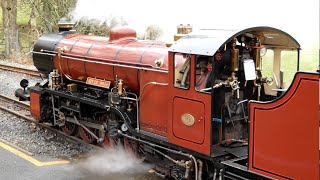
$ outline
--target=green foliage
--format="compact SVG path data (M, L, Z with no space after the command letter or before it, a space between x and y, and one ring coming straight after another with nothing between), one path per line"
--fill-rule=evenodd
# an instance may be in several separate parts
M40 35L44 32L51 31L57 31L58 27L57 26L57 22L63 17L67 17L70 10L76 5L76 0L61 0L57 1L47 0L18 0L17 9L17 21L19 36L19 42L21 49L22 54L20 55L28 54L32 46L30 39L34 39L39 37L30 37L35 35L30 33L30 27L29 20L33 10L37 19L37 31L36 35ZM0 7L0 54L4 53L4 46L2 24L3 19L2 18L2 10ZM45 11L43 10L45 4L50 8Z
M24 25L28 24L31 12L31 7L32 7L29 2L28 4L28 0L18 0L17 20L17 24L20 25ZM2 20L3 22L2 14L2 10L0 7L0 18L1 28L2 26Z
M20 25L24 26L22 25L27 25L29 21L32 7L30 3L29 4L27 0L18 0L18 5L17 9L18 7L17 16L17 22L18 26Z
M273 77L273 58L274 54L272 50L267 50L266 54L262 58L262 75L265 76L269 77Z
M61 0L57 1L47 0L31 0L29 1L33 1L33 5L35 9L36 15L37 13L37 22L39 22L39 32L53 32L58 30L58 21L62 18L68 18L70 10L74 8L76 4L76 0Z
M109 21L105 20L107 21L102 22L98 20L95 20L83 18L75 25L75 28L78 33L85 34L93 34L99 36L109 36L109 33L112 28L118 26L122 26L127 25L127 23L124 19L120 18L113 18Z
M297 70L297 52L295 51L283 51L281 54L281 69L284 73L284 82L291 83ZM311 51L307 52L301 51L300 58L300 71L316 72L317 69L319 65L319 58L316 52ZM273 77L273 52L272 50L268 50L266 55L262 58L263 76Z

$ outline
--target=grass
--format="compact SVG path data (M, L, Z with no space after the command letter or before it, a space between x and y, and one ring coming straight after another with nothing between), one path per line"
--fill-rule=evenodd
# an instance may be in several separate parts
M283 51L281 54L281 69L284 73L284 82L289 83L289 85L292 81L295 73L296 73L297 69L297 52L295 51ZM319 58L316 52L307 52L301 51L300 54L300 71L316 72L317 69L319 65ZM262 74L263 72L263 76L273 77L273 52L272 50L268 50L266 55L262 58L263 69Z

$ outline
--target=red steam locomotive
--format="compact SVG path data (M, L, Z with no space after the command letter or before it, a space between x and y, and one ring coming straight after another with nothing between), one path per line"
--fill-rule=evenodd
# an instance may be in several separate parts
M137 156L155 163L155 174L163 177L181 179L319 179L319 74L297 72L289 90L285 86L280 69L282 51L297 51L298 66L300 45L294 38L281 30L269 27L255 27L237 31L207 29L186 35L169 47L163 42L137 40L135 31L129 28L118 28L111 30L109 38L77 34L68 24L64 24L58 33L48 33L39 38L34 47L33 56L34 65L43 74L47 75L47 79L28 89L30 93L31 114L37 119L62 128L65 133L72 135L80 134L81 138L87 142L110 146L122 144L126 149ZM261 58L267 49L273 51L273 77L263 77ZM27 96L17 90L16 95Z

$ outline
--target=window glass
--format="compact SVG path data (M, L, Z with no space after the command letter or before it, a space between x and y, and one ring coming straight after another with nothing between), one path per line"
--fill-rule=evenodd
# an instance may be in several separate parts
M176 52L174 59L174 71L175 69L174 76L174 86L178 88L189 89L190 85L190 76L191 66L190 61L191 63L191 57L188 55L177 53Z
M281 51L281 71L283 71L283 82L284 88L286 88L290 85L297 70L297 51Z
M273 50L269 49L267 49L266 55L262 56L262 72L261 72L263 77L272 77L273 79L273 68L274 54Z
M196 57L195 76L195 89L198 91L203 92L210 93L211 88L212 84L210 80L211 79L212 65L211 58L208 56L198 56Z

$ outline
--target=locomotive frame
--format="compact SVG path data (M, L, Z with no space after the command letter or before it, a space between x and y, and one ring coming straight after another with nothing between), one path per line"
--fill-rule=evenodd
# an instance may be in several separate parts
M319 110L319 88L318 83L319 75L314 73L297 73L290 88L282 95L282 85L271 88L272 78L262 76L260 49L265 48L274 50L273 68L275 80L281 79L280 66L282 49L297 51L298 71L299 67L300 44L292 37L281 30L269 27L254 27L238 31L220 30L204 30L199 34L194 33L184 36L167 50L164 43L155 41L138 41L134 30L127 28L112 29L109 39L100 37L80 35L65 27L58 33L45 34L36 43L33 54L34 64L40 72L48 76L47 79L33 87L29 87L30 94L31 114L40 121L49 122L55 126L62 127L65 132L71 135L79 133L85 141L110 146L121 144L132 153L156 163L155 173L160 176L178 179L215 179L216 177L230 179L319 179L319 124L317 117ZM291 125L288 131L282 130L287 124L298 123L301 118L306 119L303 126ZM298 131L301 137L296 142L289 139ZM270 136L264 126L276 131ZM304 98L302 93L308 93L315 98ZM25 97L24 92L17 90L17 96ZM275 150L267 144L282 147ZM283 138L285 146L281 146L282 141L277 138ZM300 109L299 116L295 111L296 107ZM271 89L280 92L270 94ZM276 164L271 158L279 158ZM305 107L308 103L311 108L301 107L302 103ZM313 140L307 143L303 143L309 138ZM284 131L287 135L281 135Z

